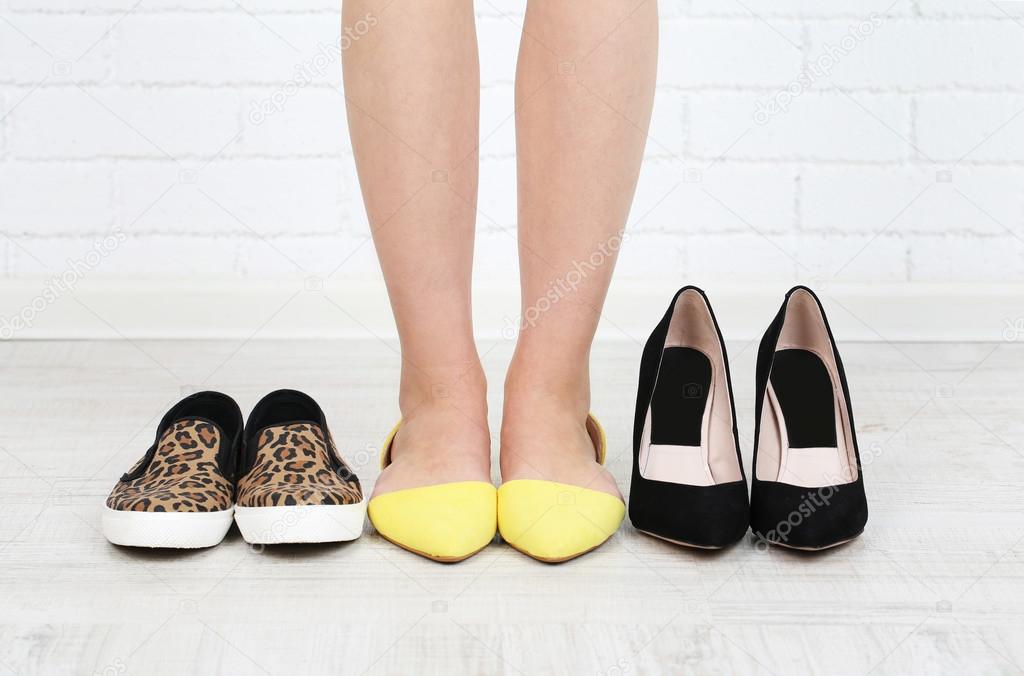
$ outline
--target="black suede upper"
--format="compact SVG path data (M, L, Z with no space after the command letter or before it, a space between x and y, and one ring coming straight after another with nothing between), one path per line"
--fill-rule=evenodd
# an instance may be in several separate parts
M728 359L717 320L703 291L697 287L685 286L675 294L665 314L648 339L642 355L635 412L633 443L633 467L629 500L629 516L634 528L674 541L704 547L721 547L738 541L746 532L749 519L747 488L740 452ZM733 436L742 479L734 482L709 486L695 486L646 479L640 474L639 453L647 411L652 399L660 361L677 299L688 289L698 292L706 303L721 344L733 422Z
M629 515L634 527L660 537L702 547L722 547L740 540L748 529L749 513L746 481L739 481L709 486L697 486L648 480L642 478L642 488L635 483L630 494Z
M751 528L756 535L770 541L794 547L816 549L849 540L862 532L867 521L867 507L862 478L852 483L818 488L810 488L772 481L758 481L755 477L751 503Z
M808 287L796 286L788 292L778 313L761 340L756 369L755 440L751 497L751 530L760 538L794 547L817 549L840 543L857 535L864 529L868 514L861 463L846 373L825 313L817 296ZM763 481L756 478L758 445L763 404L780 335L785 321L788 304L793 294L801 290L807 292L818 305L835 359L848 413L858 472L857 480L847 484L815 488L804 487L773 481Z

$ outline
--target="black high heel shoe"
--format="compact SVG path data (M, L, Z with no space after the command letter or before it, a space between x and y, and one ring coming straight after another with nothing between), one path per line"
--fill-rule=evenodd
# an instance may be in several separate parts
M646 344L641 361L634 430L634 459L629 505L630 521L639 531L676 543L701 548L720 548L738 541L746 533L749 521L747 486L741 463L728 359L718 325L704 291L689 285L678 292Z
M832 547L852 540L864 530L868 512L846 373L819 298L809 289L799 285L788 292L779 312L761 340L757 363L756 382L756 421L751 503L751 530L766 542L797 549L816 550Z

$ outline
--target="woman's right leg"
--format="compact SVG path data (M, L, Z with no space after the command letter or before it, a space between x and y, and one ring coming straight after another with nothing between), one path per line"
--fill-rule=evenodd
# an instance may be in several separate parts
M392 462L375 484L374 496L409 488L459 481L490 481L490 439L487 425L486 386L472 331L470 295L478 170L479 67L472 0L441 0L392 4L391 0L343 0L343 25L351 29L364 20L370 28L343 51L344 83L352 145L373 238L381 264L399 334L402 357L399 402L403 423L392 448Z

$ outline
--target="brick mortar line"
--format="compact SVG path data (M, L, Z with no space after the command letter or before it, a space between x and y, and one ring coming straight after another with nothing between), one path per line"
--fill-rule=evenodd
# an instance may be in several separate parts
M173 160L156 153L151 155L114 155L101 154L75 157L71 156L9 156L5 159L11 164L86 164L97 162L112 164L119 163L154 163L176 168L179 161L204 162L210 160L210 154L180 153L174 154ZM266 161L331 162L352 160L352 153L334 154L309 154L275 155L260 153L238 153L230 154L226 152L216 158L215 162L228 161Z
M887 21L903 21L922 24L933 23L989 23L1014 22L1024 17L1011 17L1001 14L969 14L965 15L943 14L934 14L924 15L887 13L878 16ZM829 15L788 15L759 12L759 16L768 19L775 19L790 22L805 22L809 24L821 24L831 22L864 21L874 11L866 7L863 14L854 13ZM668 17L662 17L662 21L697 19L732 21L742 19L759 20L749 14L705 14L701 15L684 15Z
M690 155L685 158L690 161L701 162L715 161L716 165L730 162L739 164L756 165L798 165L802 163L812 166L837 166L890 168L899 167L926 167L947 168L951 165L978 167L1024 167L1024 158L1008 160L975 160L952 158L914 161L911 157L895 160L870 160L839 158L819 158L808 156L760 157L739 157L720 159L710 156Z
M920 116L918 95L912 95L909 100L909 127L908 138L913 160L918 161L923 160L919 142L919 120Z
M1007 160L985 160L967 159L957 162L957 158L935 159L868 160L837 158L821 158L790 156L774 158L756 157L743 157L721 158L690 154L652 154L644 156L644 162L661 165L666 165L684 162L697 162L706 163L714 160L716 165L757 166L795 168L805 164L808 168L821 167L880 168L937 169L956 164L961 167L1024 169L1024 158ZM0 166L60 164L77 165L104 164L160 164L172 167L177 163L159 154L134 156L101 154L82 157L28 157L8 156L0 162ZM256 153L225 153L217 158L216 162L322 162L349 161L352 157L351 153L337 154L310 154L276 155ZM505 161L515 159L515 153L481 154L481 161ZM175 160L202 162L209 160L209 155L187 154L175 154Z
M282 85L282 81L264 81L230 80L202 82L185 80L177 81L127 81L121 82L105 80L81 80L74 83L47 82L40 85L36 82L26 81L0 81L0 89L17 90L30 90L38 86L38 90L62 90L75 91L79 85L102 91L143 91L208 90L234 94L243 89L278 87ZM883 97L925 95L1024 95L1024 81L1018 84L972 86L968 84L958 83L947 85L908 87L894 86L882 87L842 85L845 92L853 94L866 94ZM775 85L704 84L691 86L668 84L658 84L657 93L696 94L753 94L760 95L773 94L788 83L780 82ZM810 87L804 95L843 98L842 94L829 90L826 83L818 89ZM303 89L335 92L340 87L331 82L306 84ZM483 85L481 91L512 89L512 82L499 81Z
M908 87L897 85L880 87L876 86L850 85L840 84L847 93L857 93L876 94L881 96L896 95L911 96L917 94L1003 94L1010 93L1017 94L1024 93L1024 82L1017 84L972 86L971 84L956 83L947 85L923 86L912 86ZM657 92L690 93L729 93L774 94L783 86L792 82L780 83L775 85L711 84L687 86L664 83L657 85ZM843 98L842 94L829 90L831 82L824 82L808 89L803 95L825 94L830 96Z
M8 105L13 105L14 102L9 100L9 98L6 87L0 86L0 112L0 135L0 164L4 163L8 158L10 154L10 150L11 140L8 133L9 127L12 123L12 117L11 112L8 108Z
M101 79L82 79L71 82L48 81L43 83L27 80L0 80L0 88L25 90L37 87L41 90L49 90L60 89L75 90L80 86L103 90L149 90L182 89L223 90L227 85L235 89L272 87L279 88L291 80L232 80L208 81L186 80L168 81L130 80L118 81L105 77ZM324 91L340 92L341 82L322 81L304 84L300 90L314 89ZM481 91L496 90L513 87L513 80L482 83Z
M233 16L241 18L250 16L265 17L320 17L337 18L341 13L336 10L255 11L245 12L228 8L215 9L181 9L139 9L132 12L132 16ZM923 25L948 23L958 25L1015 23L1024 18L985 14L965 15L942 14L921 16L912 14L887 14L881 16L887 21L904 21ZM865 20L865 14L812 15L808 16L759 13L763 18L781 22L811 26ZM81 11L31 10L6 10L6 14L16 17L62 17L105 18L120 16L124 10ZM723 14L719 15L677 15L661 17L662 23L693 21L758 24L759 20L749 14ZM506 17L498 15L477 14L476 19L499 22L506 21Z
M255 233L248 230L226 230L214 232L204 231L175 231L156 229L138 229L134 227L125 233L128 240L144 238L169 237L220 239L235 241L241 240L256 242L266 239L288 239L347 238L360 241L370 234L368 229L345 229L319 232L315 231L271 231ZM20 240L41 242L51 240L55 242L109 236L110 228L100 230L89 230L40 234L26 231L12 231L7 234ZM115 224L116 227L125 224Z
M346 228L330 231L261 231L257 234L247 230L209 232L203 231L147 229L134 228L126 233L129 240L145 238L168 237L244 240L257 242L263 239L296 239L343 238L362 239L369 235L368 227L355 229ZM936 239L954 237L982 240L1015 240L1014 236L1000 231L980 231L961 229L936 231L932 230L909 229L900 227L897 231L880 233L877 238L898 241L914 238ZM695 231L666 228L632 228L630 238L642 238L648 236L709 237L735 238L740 237L758 237L746 227L742 226L735 229L718 228L702 231ZM758 229L765 234L776 237L821 238L844 238L856 239L875 236L877 229L853 230L831 227L819 227L800 231L765 228ZM106 236L110 234L110 227L105 229L46 233L35 231L8 231L8 235L23 240L43 242L49 240L57 242ZM476 228L477 233L506 234L504 228L481 225Z
M799 27L800 59L800 73L808 72L812 56L812 51L814 47L810 27L810 22L802 22Z
M118 63L114 56L122 46L121 36L117 26L122 19L118 19L114 26L108 30L107 36L109 52L103 55L102 63L106 68L110 78L115 82L118 75ZM110 206L115 225L125 223L133 223L134 216L128 216L124 213L125 205L122 192L124 182L114 175L110 176L111 189L117 199ZM241 104L236 107L241 109ZM231 267L235 267L234 261Z
M682 98L682 119L677 122L683 125L682 134L682 146L683 152L680 154L669 154L669 157L677 158L680 157L689 157L692 153L692 112L691 101L689 97ZM656 89L655 100L655 105L657 105L657 91Z
M662 14L661 22L679 22L696 19L710 22L759 23L759 17L792 23L809 22L817 23L862 20L874 11L867 7L863 13L841 12L833 14L790 14L759 11L757 17L743 11L726 13ZM184 7L150 8L140 7L132 12L132 16L192 15L281 17L322 16L335 17L340 15L340 10L335 8L282 10L251 9L247 11L231 7L198 8ZM886 20L903 20L916 23L997 23L1014 22L1024 17L1014 17L1001 14L936 12L927 14L919 14L912 12L891 12L879 15ZM12 16L101 17L115 17L124 14L124 8L99 9L95 10L61 9L10 8L3 11ZM507 21L507 16L521 19L524 15L520 13L497 14L476 12L475 18L497 21Z
M954 237L982 240L1004 240L1016 242L1017 238L1001 230L981 231L961 228L941 231L902 227L894 231L877 234L877 229L852 230L834 227L810 227L800 231L777 229L758 226L759 233L774 237L785 237L805 239L816 238L828 239L839 238L876 238L895 241L945 238ZM631 230L631 238L639 238L647 236L722 237L760 237L745 226L739 226L735 229L727 228L715 228L704 231L696 231L666 228L635 228ZM477 232L503 232L493 227L490 231L481 229Z
M795 232L800 233L804 231L803 186L803 178L806 168L806 164L800 164L795 169L795 173L793 177L794 182L792 208L793 213L792 216L793 220L792 225Z
M340 16L340 9L308 9L286 10L275 9L269 10L243 10L236 7L220 7L206 8L184 7L149 8L141 6L131 12L131 16L160 16L169 14L186 16L199 15L236 16L240 17L261 16ZM116 17L125 14L126 8L80 9L59 9L14 8L3 11L12 16L97 17Z
M982 231L961 228L941 231L902 227L897 230L878 234L876 238L897 241L913 239L929 239L949 237L958 237L982 240L997 240L1018 241L1015 237L1000 230ZM806 227L802 230L786 230L758 227L759 232L772 237L785 237L805 239L816 238L828 239L839 238L875 238L878 228L858 230L830 227ZM685 236L760 237L745 226L740 226L736 229L724 228L715 228L711 231L697 232L686 230L663 228L636 228L631 230L631 239L641 238L647 236Z

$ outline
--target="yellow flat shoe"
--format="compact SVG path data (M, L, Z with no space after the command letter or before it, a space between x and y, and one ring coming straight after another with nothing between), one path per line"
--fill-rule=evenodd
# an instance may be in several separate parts
M496 532L497 512L496 489L491 483L479 481L463 481L399 490L374 497L369 501L367 509L369 518L380 535L397 546L430 559L442 562L455 562L463 560L480 551L492 541ZM383 445L381 468L389 466L392 442L400 426L400 421L389 434Z
M498 490L498 526L503 539L514 548L535 559L550 563L559 563L575 558L598 547L617 531L624 518L626 507L623 501L605 492L545 480L514 480L503 483ZM606 449L605 431L592 415L587 419L587 427L594 442L599 463L604 464Z

